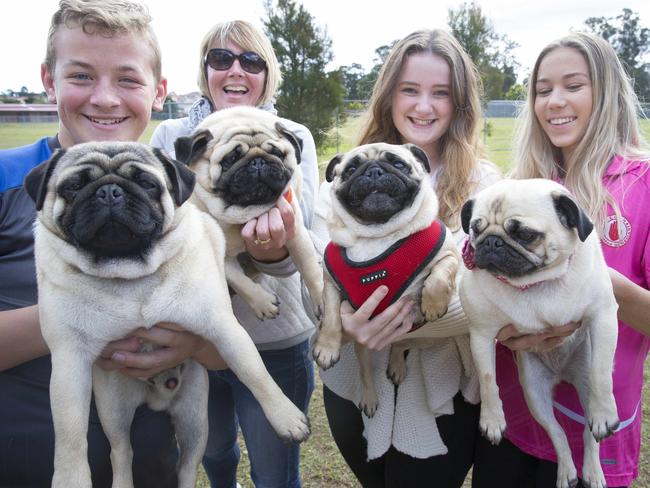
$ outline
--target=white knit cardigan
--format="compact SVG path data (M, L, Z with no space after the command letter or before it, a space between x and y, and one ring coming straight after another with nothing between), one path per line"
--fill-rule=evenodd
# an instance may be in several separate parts
M422 327L408 335L408 339L419 337L439 338L432 347L424 349L411 349L407 357L407 375L395 394L395 387L386 375L390 348L370 353L379 403L378 409L371 419L362 414L365 429L363 433L368 445L367 455L368 461L380 457L393 445L397 450L416 458L426 458L447 453L447 448L441 438L436 423L436 417L454 413L453 398L459 390L467 401L475 404L479 402L478 380L471 358L469 345L468 322L456 293L451 300L447 314L430 326ZM321 377L325 385L336 394L359 405L362 388L359 373L359 367L352 342L342 346L340 361L333 368L321 372ZM325 182L320 189L313 230L323 241L327 240L326 220L329 209L329 186ZM498 172L490 163L481 163L476 192L501 178ZM455 242L460 249L465 236L461 228L452 233ZM457 282L463 272L459 269ZM435 187L435 173L431 180Z

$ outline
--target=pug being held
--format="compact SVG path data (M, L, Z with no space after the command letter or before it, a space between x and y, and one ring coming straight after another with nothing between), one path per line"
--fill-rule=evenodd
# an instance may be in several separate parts
M286 247L304 281L317 313L320 314L322 298L322 275L319 258L303 222L300 206L302 179L300 164L302 142L282 124L279 118L266 111L246 106L218 110L204 119L191 136L178 138L174 144L177 158L187 164L197 175L197 183L192 200L202 210L208 213L219 222L226 236L226 275L229 284L254 311L259 319L272 318L279 314L277 298L245 274L236 256L246 250L241 233L243 225L272 209L281 198L287 199L295 214L295 235L287 240ZM265 245L265 241L255 241L259 245Z
M326 177L331 184L331 208L327 223L331 241L325 252L324 289L324 310L318 337L314 347L314 357L320 367L326 369L338 362L342 338L340 307L343 299L357 309L378 286L387 284L389 291L375 311L375 315L402 297L410 297L417 304L411 311L414 327L438 318L446 312L450 297L455 288L455 277L460 261L451 235L437 218L438 202L430 181L430 167L425 153L415 145L407 144L402 146L378 143L361 146L343 155L336 156L328 165ZM355 349L359 362L363 390L360 408L368 417L374 416L378 403L367 348L357 343ZM391 347L388 375L398 385L406 373L404 351L427 339L412 339L394 343Z
M557 454L558 463L557 488L566 488L577 485L577 474L566 435L554 416L553 386L565 380L576 388L585 413L583 483L592 488L606 486L599 456L599 441L612 434L619 424L612 382L613 361L618 332L617 305L597 233L593 231L593 224L564 187L549 179L503 180L481 191L464 205L461 214L463 230L470 235L462 256L468 269L463 275L460 286L461 304L470 321L471 350L479 376L481 400L480 428L484 436L494 444L499 443L507 426L496 381L495 358L495 338L502 327L512 323L521 334L535 334L573 322L581 322L582 326L548 352L516 352L520 380L530 412L549 435Z
M91 487L86 440L91 393L94 388L98 414L111 446L113 486L132 487L133 453L129 442L131 421L137 406L146 402L154 410L167 410L172 418L180 451L178 470L179 487L195 487L197 471L207 440L207 409L208 381L205 369L193 360L153 377L150 384L114 371L105 371L93 364L109 342L125 337L139 327L150 328L161 322L176 323L211 342L242 382L250 389L279 435L288 440L302 441L310 434L306 417L285 395L269 375L252 340L233 315L224 272L225 237L216 222L187 201L196 180L192 172L157 149L130 142L83 143L55 153L51 159L34 168L25 179L25 189L36 204L35 253L41 330L51 352L52 368L50 395L55 435L55 448L53 488Z

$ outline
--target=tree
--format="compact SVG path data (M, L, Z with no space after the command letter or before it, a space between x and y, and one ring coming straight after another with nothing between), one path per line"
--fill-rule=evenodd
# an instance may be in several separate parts
M625 7L617 17L590 17L585 22L589 29L609 42L617 53L629 76L633 78L635 91L641 100L650 101L650 64L643 61L644 55L650 51L650 29L640 25L639 14Z
M340 66L340 74L345 90L345 98L349 100L362 100L360 89L360 82L366 75L361 64L354 63L350 66Z
M386 45L383 45L375 49L375 53L374 64L370 71L359 81L359 90L361 98L360 99L366 100L370 99L372 92L380 71L388 55L398 40L395 40Z
M332 59L331 41L326 32L315 26L313 16L301 5L297 5L294 0L278 0L276 9L271 0L266 0L265 7L267 18L264 22L265 30L274 48L283 73L283 83L277 101L277 109L282 116L304 124L311 130L317 147L321 147L326 140L329 129L334 125L336 118L336 111L342 107L344 88L340 70L326 72L325 67Z
M516 70L520 65L510 53L518 44L510 40L507 36L497 34L491 21L483 15L481 7L473 2L469 3L465 2L456 9L448 9L448 24L453 34L463 47L479 70L484 88L485 97L489 99L503 99L510 87L516 83Z
M505 95L505 100L522 100L520 101L526 100L527 96L527 90L525 84L513 84L508 90Z

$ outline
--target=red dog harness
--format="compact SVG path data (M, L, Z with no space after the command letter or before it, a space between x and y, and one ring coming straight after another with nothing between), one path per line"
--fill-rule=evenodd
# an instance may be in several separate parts
M363 262L353 262L347 256L346 249L331 242L327 245L324 255L324 260L328 270L346 300L356 309L369 297L376 288L383 284L390 289L371 316L377 315L400 297L419 273L427 266L436 255L444 242L446 231L443 222L435 220L430 226L397 242L379 256Z

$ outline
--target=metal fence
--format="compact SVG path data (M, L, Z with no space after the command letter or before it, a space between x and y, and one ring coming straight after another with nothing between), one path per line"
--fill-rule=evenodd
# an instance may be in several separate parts
M492 100L485 103L483 107L484 117L489 118L509 118L516 117L525 102L524 101L502 100ZM49 122L56 122L58 119L56 115L39 113L26 112L22 113L7 115L0 114L0 123L26 123ZM175 102L173 103L166 103L162 111L152 113L152 119L157 120L164 120L185 117L192 102ZM342 111L336 114L337 122L347 116L356 116L361 114L367 106L367 100L346 100ZM642 112L641 117L650 118L650 102L641 104Z

